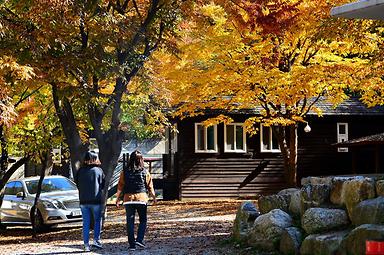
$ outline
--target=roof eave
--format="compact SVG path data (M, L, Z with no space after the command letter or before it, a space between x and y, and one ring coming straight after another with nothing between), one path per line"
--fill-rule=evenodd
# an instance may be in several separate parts
M384 20L384 0L361 0L359 1L335 7L331 9L331 16L338 17L363 19L367 19Z

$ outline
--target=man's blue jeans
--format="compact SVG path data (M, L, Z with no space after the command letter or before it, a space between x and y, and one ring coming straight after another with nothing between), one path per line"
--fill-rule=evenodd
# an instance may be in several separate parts
M127 226L127 230L128 240L130 247L135 247L135 241L136 241L137 241L142 243L143 242L147 224L147 205L145 204L125 204L126 214ZM137 211L139 216L139 225L137 233L137 237L136 240L135 239L134 231L135 215L135 211Z
M101 227L101 215L102 205L100 204L83 204L85 205L80 205L83 221L83 237L84 243L85 245L89 245L89 236L91 220L91 214L93 214L94 222L94 241L99 241L100 239Z

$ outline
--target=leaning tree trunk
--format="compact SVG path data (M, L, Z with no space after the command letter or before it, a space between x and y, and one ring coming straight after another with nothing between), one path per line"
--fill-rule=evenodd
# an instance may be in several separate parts
M60 98L58 92L56 85L52 84L52 91L55 108L61 124L64 133L65 139L69 149L70 153L71 170L69 177L73 179L81 165L82 160L85 153L88 149L88 144L83 144L77 127L76 122L71 105L68 98L64 97Z
M3 189L5 185L11 177L16 171L16 170L27 162L29 162L28 161L30 157L28 156L24 156L24 157L15 162L6 172L2 177L0 180L0 190L2 190Z

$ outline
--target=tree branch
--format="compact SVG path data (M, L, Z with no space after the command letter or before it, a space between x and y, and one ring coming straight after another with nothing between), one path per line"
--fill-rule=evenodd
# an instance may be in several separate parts
M27 89L25 90L20 98L14 105L15 108L21 103L28 98L38 91L44 86L42 84L41 86L34 90L29 93L30 94L25 95L25 94L27 90Z
M82 49L83 49L87 48L88 44L88 32L85 31L85 23L84 19L85 14L82 10L80 13L80 22L79 26L81 39L82 45Z
M314 100L312 103L310 103L306 111L299 116L305 116L310 110L319 100L322 96L323 94L324 93L320 93Z
M120 52L120 56L119 63L122 64L125 62L129 52L133 52L132 51L135 47L142 39L141 39L144 34L151 23L156 16L156 14L159 8L159 0L153 0L151 6L148 11L147 16L145 20L140 27L128 45L130 45L130 46L127 50L123 51Z
M138 8L137 4L135 0L133 0L133 4L137 14L138 15L140 20L142 21L143 19L143 18ZM143 24L141 21L141 25L143 25Z

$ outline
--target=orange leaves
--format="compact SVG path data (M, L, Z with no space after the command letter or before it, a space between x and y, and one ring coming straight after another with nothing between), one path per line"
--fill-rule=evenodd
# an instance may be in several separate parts
M367 62L365 57L375 51L380 43L378 36L369 32L369 22L357 22L359 29L345 30L339 27L348 26L354 21L337 21L329 17L329 9L340 1L289 0L263 1L239 0L230 2L217 0L193 10L194 14L200 10L204 18L210 17L211 21L201 28L194 18L195 27L191 26L183 35L189 39L179 42L180 54L176 57L161 55L165 61L159 61L158 72L174 95L174 105L180 105L179 114L199 114L205 109L224 109L229 111L259 107L264 109L261 113L263 120L256 120L289 126L293 123L303 121L309 110L317 105L312 104L314 98L326 98L334 104L339 103L346 98L345 90L358 80L357 74ZM356 38L361 39L359 43L355 43Z
M11 98L4 94L1 94L0 92L0 125L4 125L9 126L14 120L14 119L17 115L15 111L14 107L11 101Z
M34 74L32 68L22 65L18 64L14 58L5 55L0 58L0 124L8 126L12 124L17 115L12 101L13 94L15 85L22 85L26 81L31 79Z
M4 78L4 76L10 76L15 80L27 80L31 79L33 75L34 75L33 70L31 67L18 64L14 58L7 56L4 56L0 57L0 77Z
M233 119L229 117L222 114L219 115L213 118L211 118L203 122L202 121L203 125L208 126L216 125L220 123L223 123L228 124L234 121L233 120Z
M293 25L295 21L299 11L298 6L301 1L280 0L274 1L265 0L259 1L244 1L246 0L240 2L248 15L248 19L246 23L248 24L252 31L254 31L258 28L261 28L261 33L266 34L273 34L280 35L291 26Z

